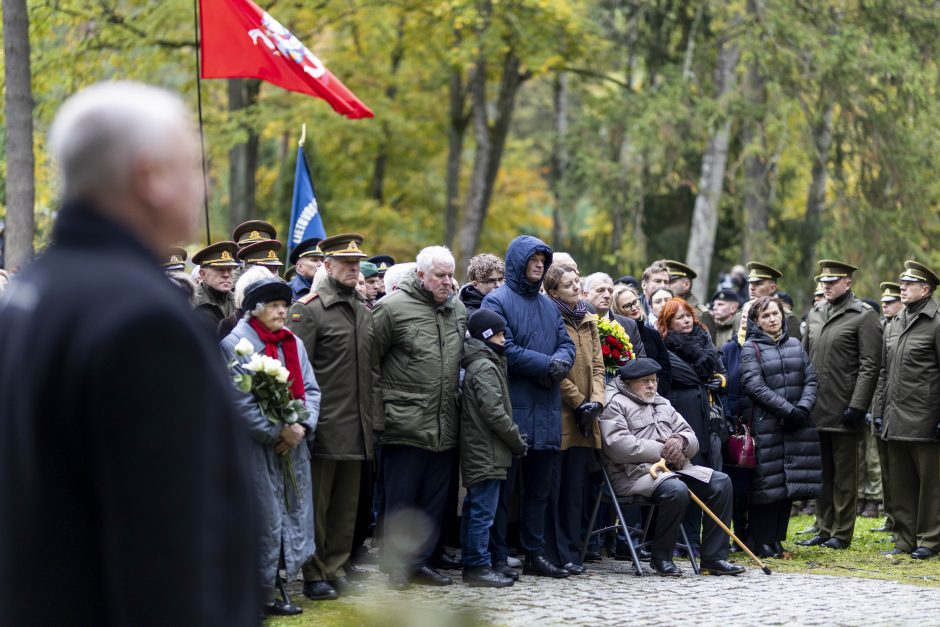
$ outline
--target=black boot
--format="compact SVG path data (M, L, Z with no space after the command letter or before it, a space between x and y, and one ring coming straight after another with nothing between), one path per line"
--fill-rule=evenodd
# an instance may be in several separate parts
M569 572L552 564L544 555L527 556L524 566L523 574L530 575L557 578L564 578L569 576Z
M516 570L509 566L507 562L501 562L493 565L493 570L501 575L515 580L519 580L519 575Z
M481 587L502 588L514 585L514 579L502 575L488 566L483 565L474 567L464 567L462 574L462 581L472 587Z

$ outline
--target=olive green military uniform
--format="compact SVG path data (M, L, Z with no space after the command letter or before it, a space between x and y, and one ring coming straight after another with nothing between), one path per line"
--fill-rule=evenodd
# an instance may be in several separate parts
M205 283L200 283L196 288L193 305L194 309L208 314L217 324L225 318L232 315L236 311L234 295L232 291L222 293L210 287ZM237 246L233 241L223 241L212 244L197 252L192 259L193 263L201 268L232 269L237 269L240 264L236 258ZM233 275L233 284L235 279Z
M316 293L310 293L291 305L288 326L303 342L322 392L320 413L315 440L311 448L311 463L315 519L316 554L303 568L304 581L333 581L345 575L344 566L351 553L359 496L363 461L373 458L372 435L374 412L372 387L378 380L378 368L372 357L374 333L372 317L355 288L345 286L329 276ZM335 236L322 241L321 248L328 257L365 258L357 248L362 236L350 234ZM349 244L356 241L356 250L351 250Z
M881 357L882 331L877 312L854 296L850 290L834 301L822 301L809 312L803 345L817 372L818 384L817 402L812 415L819 433L823 466L823 485L816 509L819 538L836 538L845 543L851 543L856 517L858 471L857 466L858 446L861 427L848 427L842 423L844 412L849 408L865 412L870 406L877 384ZM824 267L821 281L831 277L850 277L855 268L846 264L820 262Z
M940 444L937 440L937 430L940 419L940 315L937 301L930 297L914 303L910 303L886 325L884 339L884 354L874 409L876 415L883 417L883 437L887 445L890 488L897 548L905 552L922 547L940 552ZM900 281L925 281L936 286L940 281L935 273L909 260Z
M880 433L875 433L875 425L872 424L872 433L876 442L881 471L883 503L883 512L886 518L883 530L892 530L894 526L894 520L892 504L888 449L887 443L880 437ZM900 300L900 286L893 282L881 282L880 287L883 291L881 302ZM878 401L879 393L876 389L876 394L872 408L872 417L881 416L880 410L874 406ZM891 318L883 318L881 326L884 330ZM883 359L887 353L883 350ZM879 379L879 389L881 386L881 379Z

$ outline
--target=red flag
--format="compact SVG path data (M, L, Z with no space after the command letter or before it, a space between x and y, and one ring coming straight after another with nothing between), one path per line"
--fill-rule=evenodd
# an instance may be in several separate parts
M206 78L258 78L287 89L321 98L329 102L335 111L351 119L373 117L372 111L341 83L309 49L277 21L250 0L200 0L201 57L202 61L201 77Z

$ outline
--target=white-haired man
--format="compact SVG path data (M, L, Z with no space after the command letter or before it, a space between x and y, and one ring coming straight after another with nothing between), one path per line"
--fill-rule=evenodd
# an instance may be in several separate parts
M455 467L458 423L457 391L461 353L466 327L466 309L456 297L452 283L456 264L449 250L438 245L423 249L417 256L415 271L398 280L397 289L378 301L373 311L375 331L375 353L381 368L381 384L375 389L381 396L383 411L376 418L376 430L381 430L385 498L386 560L393 587L404 588L411 582L429 585L448 585L453 581L430 566L447 505L448 486ZM390 546L398 543L388 538L422 529L426 530L410 555L391 555Z
M160 267L159 259L173 244L191 238L202 198L198 144L190 117L179 97L159 89L131 83L102 83L81 91L61 106L51 130L49 145L59 167L64 205L57 218L51 245L40 259L24 270L0 302L0 467L0 533L7 541L0 555L0 623L81 625L102 623L232 625L257 624L261 603L252 515L253 499L245 463L247 438L230 397L231 381L214 342ZM57 602L47 600L52 589Z
M611 309L614 287L613 279L605 273L597 272L588 276L582 281L584 297L593 308L599 317L618 322L624 329L628 335L633 346L635 357L646 357L646 351L636 322L627 317L614 314Z

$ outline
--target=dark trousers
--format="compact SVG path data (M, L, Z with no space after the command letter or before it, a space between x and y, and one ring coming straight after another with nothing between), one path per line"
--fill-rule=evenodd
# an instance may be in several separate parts
M654 491L651 498L657 505L654 540L650 550L654 559L671 560L682 520L689 508L700 509L698 505L692 502L689 492L694 492L725 525L730 523L732 508L732 489L730 477L719 471L714 471L710 481L706 483L681 475L664 480ZM703 524L701 551L702 560L707 561L727 559L729 552L728 535L710 518L706 517Z
M553 482L553 488L546 511L545 546L546 556L553 562L560 565L580 562L580 544L583 539L590 512L585 512L585 496L591 492L589 484L589 470L594 454L594 449L583 447L572 447L561 452L559 465L557 463L558 480Z
M733 494L732 522L735 535L743 542L747 542L749 537L748 520L748 512L750 481L752 470L750 469L727 465L722 468L723 472L729 476L732 482Z
M791 499L764 504L750 503L748 507L749 539L753 546L764 544L768 545L785 540L788 526L790 510L792 503Z
M488 548L490 536L490 530L493 524L499 499L501 480L486 480L466 488L466 496L464 500L461 519L460 534L462 549L462 563L464 567L491 566L491 556Z
M887 442L876 435L876 440L881 468L882 479L883 509L886 518L885 525L888 529L893 529L894 525L894 520L891 487L889 454Z
M858 451L859 433L850 433L819 431L822 467L822 491L817 501L816 512L819 535L824 538L835 537L847 543L851 543L855 525L858 477Z
M447 495L455 458L455 450L436 452L405 445L393 445L385 444L383 448L385 515L385 531L384 548L395 562L390 567L416 568L427 564L439 539L441 522L447 507ZM391 528L393 515L395 519L395 529ZM411 517L406 510L420 515Z
M313 483L316 553L303 567L304 581L332 580L345 575L344 566L350 555L358 503L362 462L358 460L344 461L315 458L311 459L311 471Z
M523 459L514 459L501 492L497 515L491 535L491 546L493 563L505 562L508 557L508 548L507 535L509 506L511 498L511 490L518 472L522 472L521 518L520 523L520 539L523 550L529 556L542 555L545 551L545 530L548 506L553 484L559 477L556 468L560 462L561 452L548 450L530 451Z
M894 510L894 532L897 538L896 547L905 551L923 547L940 552L940 445L932 442L911 442L887 441L892 485L892 506Z
M360 549L374 529L375 522L373 514L373 488L375 480L374 460L363 460L361 470L359 492L359 498L354 529L351 555L355 557Z

